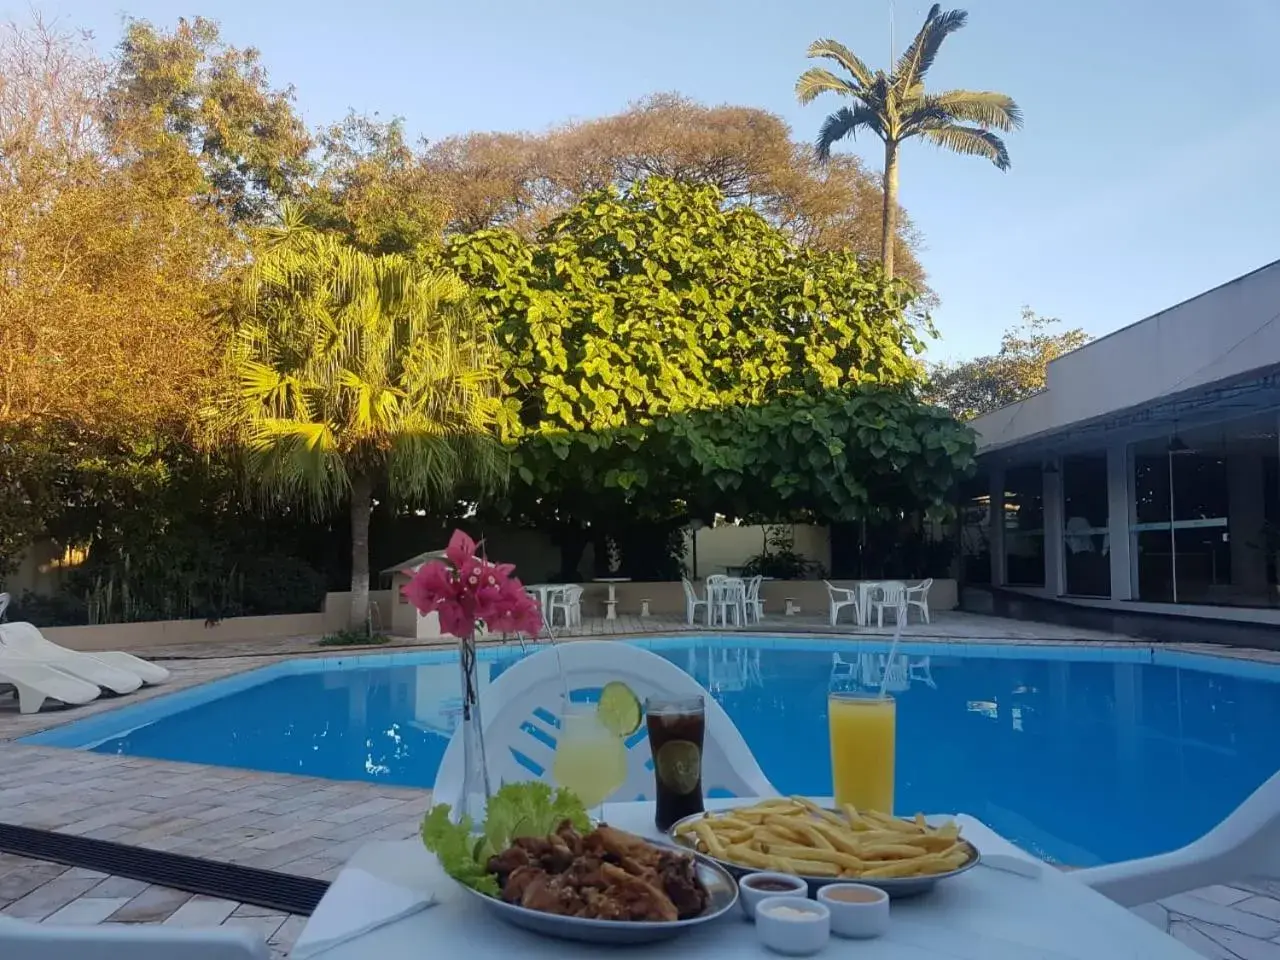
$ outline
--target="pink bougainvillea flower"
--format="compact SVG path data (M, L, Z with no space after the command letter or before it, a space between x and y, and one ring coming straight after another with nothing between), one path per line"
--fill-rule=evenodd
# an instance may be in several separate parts
M493 633L524 633L535 637L542 628L542 617L537 602L525 592L521 581L513 576L515 565L494 563L475 555L476 542L462 531L456 529L445 552L448 562L434 561L419 568L403 591L406 598L422 613L438 612L442 631L460 637L468 637L481 625Z

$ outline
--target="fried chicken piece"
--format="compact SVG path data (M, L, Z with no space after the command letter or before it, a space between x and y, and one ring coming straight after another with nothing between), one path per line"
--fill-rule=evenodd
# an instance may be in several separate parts
M524 886L519 902L520 905L526 908L552 914L571 916L583 916L586 904L574 886L564 883L562 877L540 872Z
M539 866L527 865L517 867L504 877L500 877L499 883L503 899L511 903L520 903L523 899L526 890L534 881L548 876Z
M664 851L660 858L660 886L676 907L679 919L688 919L702 914L706 909L710 898L705 886L697 874L696 862L690 857L671 851Z
M669 922L678 919L678 912L669 897L659 888L638 877L631 875L621 868L612 864L604 863L601 867L601 873L608 882L606 893L607 898L621 916L634 921Z

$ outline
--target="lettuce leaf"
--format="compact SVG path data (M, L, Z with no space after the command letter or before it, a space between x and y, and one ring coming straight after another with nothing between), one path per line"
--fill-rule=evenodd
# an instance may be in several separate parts
M485 823L478 829L468 816L456 824L451 822L449 804L433 806L423 820L421 832L425 847L436 855L446 873L459 882L492 896L499 895L496 879L486 868L488 858L508 847L516 838L547 836L567 818L580 833L590 830L590 821L584 806L575 794L564 788L554 789L539 780L504 784L487 802Z

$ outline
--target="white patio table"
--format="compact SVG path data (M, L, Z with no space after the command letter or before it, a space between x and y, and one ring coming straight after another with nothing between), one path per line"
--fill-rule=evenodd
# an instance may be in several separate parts
M1198 954L1135 915L1054 868L1046 868L1034 879L980 866L920 897L892 902L890 933L877 940L845 940L834 937L818 956L835 960L1197 960ZM324 960L425 960L455 958L470 960L598 960L614 952L628 960L777 957L760 944L752 927L738 911L671 941L616 949L549 939L509 926L490 915L479 902L444 879L437 862L417 841L371 843L357 852L343 872L362 869L386 881L438 891L438 904L315 955ZM360 912L360 907L333 895L341 878L321 902L294 948L301 958L320 927L332 928L345 914ZM656 838L652 802L606 804L606 820L616 826ZM983 851L1031 858L972 817L959 816L964 835ZM748 802L741 800L707 801L711 808Z

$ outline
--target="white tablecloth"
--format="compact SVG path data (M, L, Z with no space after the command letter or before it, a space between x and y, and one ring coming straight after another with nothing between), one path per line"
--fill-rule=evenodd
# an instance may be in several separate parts
M1055 869L1045 869L1035 880L980 866L918 898L893 901L890 933L874 941L851 941L834 937L818 956L832 960L1198 960L1197 954L1136 916ZM474 898L446 885L441 903L321 954L322 960L431 960L437 958L472 960L595 960L613 951L598 946L557 941L513 928L490 916ZM735 913L670 942L616 950L630 960L657 958L732 958L777 957L758 942L752 925ZM352 863L399 881L438 885L439 867L417 841L373 844L358 852ZM653 837L652 803L607 804L605 817L614 825ZM961 815L962 833L983 851L1027 856L977 820ZM314 923L329 911L345 911L332 889L317 908Z

